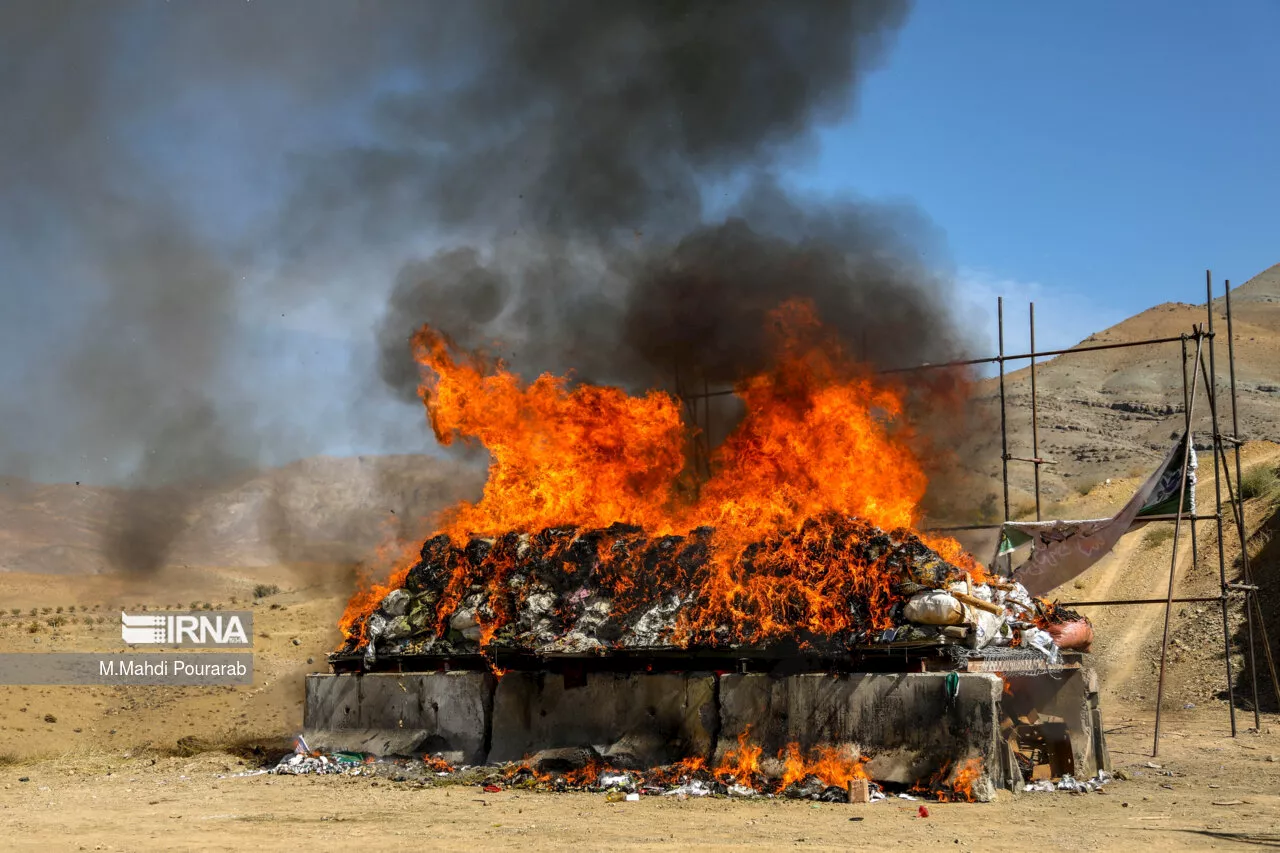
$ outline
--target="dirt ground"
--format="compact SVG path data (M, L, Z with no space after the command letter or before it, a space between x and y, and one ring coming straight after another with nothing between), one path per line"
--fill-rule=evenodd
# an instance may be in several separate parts
M895 799L863 807L790 801L645 798L636 803L607 803L603 794L484 793L475 787L431 786L360 777L239 776L285 748L301 725L303 674L325 670L324 654L335 645L343 596L292 566L272 569L180 572L129 584L113 578L6 574L0 621L0 651L125 651L119 639L119 609L188 607L194 604L255 611L255 677L253 686L216 688L3 687L0 691L0 827L4 849L109 850L367 849L384 842L434 849L744 849L991 849L1078 850L1162 847L1169 850L1280 848L1280 716L1265 714L1256 733L1251 710L1237 710L1238 738L1229 737L1219 615L1187 606L1176 610L1160 755L1150 768L1161 608L1091 608L1098 638L1092 662L1101 675L1104 716L1113 765L1127 776L1098 794L1002 794L995 804L927 804L928 818L918 816L919 803ZM1164 596L1171 544L1153 528L1127 537L1115 552L1058 595L1064 600ZM1193 566L1189 541L1180 547L1178 591L1194 595L1212 591L1217 582L1216 539L1203 523ZM1116 480L1078 498L1077 517L1105 513L1131 494L1136 482ZM1262 443L1248 448L1246 464L1276 461L1280 448ZM254 600L256 583L278 583L284 591ZM1211 495L1212 479L1204 477L1200 495Z
M1226 736L1224 708L1170 714L1157 768L1148 767L1152 722L1112 709L1112 762L1133 778L1113 783L1104 793L1004 795L992 805L927 804L928 818L919 817L919 803L896 799L860 806L769 800L642 798L638 803L607 803L603 794L485 793L476 787L426 787L363 777L234 777L246 767L228 753L207 753L184 759L100 751L10 764L0 769L0 820L7 849L123 850L374 849L386 844L432 849L608 850L629 849L939 849L970 851L1008 848L1053 851L1141 849L1192 850L1280 846L1280 719L1267 717L1263 732Z

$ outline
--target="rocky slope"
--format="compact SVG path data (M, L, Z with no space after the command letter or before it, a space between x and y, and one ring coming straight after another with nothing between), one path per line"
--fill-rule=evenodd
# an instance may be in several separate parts
M1171 437L1183 428L1181 346L1176 342L1153 346L1107 350L1060 356L1036 365L1040 456L1058 464L1041 468L1042 505L1047 506L1073 492L1085 492L1102 481L1149 472L1168 448ZM1233 291L1234 340L1241 437L1252 440L1280 441L1280 265L1273 266ZM1208 320L1205 304L1166 303L1152 308L1085 339L1078 346L1177 336ZM963 457L977 461L970 466L975 474L988 478L989 495L999 486L999 402L997 381L993 379L982 382L974 403L988 427L966 443ZM1009 451L1013 456L1032 457L1030 370L1025 367L1006 375ZM1215 354L1219 387L1219 419L1223 433L1231 432L1225 305L1218 299L1214 300ZM1032 509L1033 478L1030 464L1010 462L1014 515L1024 515ZM1197 448L1207 449L1213 432L1203 384L1196 403ZM1213 464L1211 455L1202 454L1204 464ZM1194 353L1194 341L1188 341L1188 352Z

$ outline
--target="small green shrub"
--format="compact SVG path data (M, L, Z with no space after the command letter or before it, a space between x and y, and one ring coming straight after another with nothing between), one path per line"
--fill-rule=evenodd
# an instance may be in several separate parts
M1240 493L1242 498L1247 500L1260 498L1272 500L1280 496L1280 477L1277 473L1276 469L1265 466L1256 466L1243 473L1240 484Z
M1152 549L1157 548L1173 539L1175 531L1173 524L1165 524L1153 524L1143 539L1143 544L1145 548Z
M259 599L279 593L280 589L276 584L256 584L253 590L253 594L254 598Z

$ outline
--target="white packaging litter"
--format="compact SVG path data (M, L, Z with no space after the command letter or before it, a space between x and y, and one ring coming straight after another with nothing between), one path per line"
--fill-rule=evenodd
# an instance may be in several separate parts
M915 594L906 604L903 612L906 619L917 624L940 626L958 625L966 621L966 609L960 602L947 592L939 590L932 590Z

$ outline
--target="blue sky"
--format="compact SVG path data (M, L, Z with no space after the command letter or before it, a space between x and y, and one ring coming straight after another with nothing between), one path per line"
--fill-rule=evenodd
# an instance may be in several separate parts
M1270 0L1234 0L1230 2L950 2L927 0L918 3L882 68L866 81L858 114L851 122L822 132L818 160L793 173L794 180L812 188L914 202L944 231L959 278L976 306L992 305L996 293L1006 294L1007 310L1025 326L1026 300L1037 299L1038 341L1067 345L1104 326L1163 301L1203 302L1204 268L1237 284L1280 260L1280 78L1275 46L1280 29L1280 4Z

